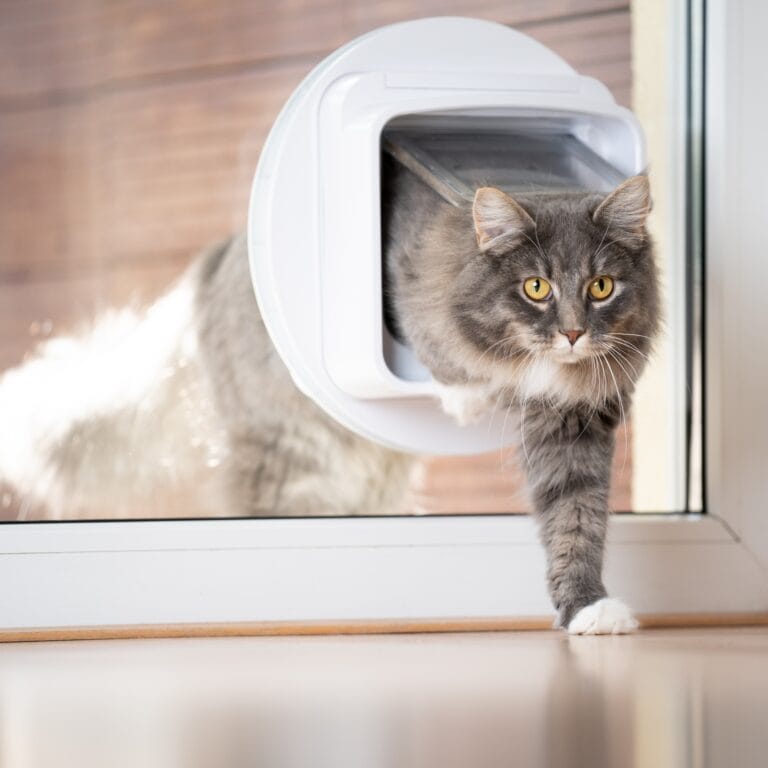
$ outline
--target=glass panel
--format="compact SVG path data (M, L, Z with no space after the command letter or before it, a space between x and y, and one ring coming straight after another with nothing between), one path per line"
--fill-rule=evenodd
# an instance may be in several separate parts
M178 285L201 250L244 230L252 174L269 128L289 95L315 63L348 39L383 24L423 15L423 3L380 6L353 0L308 5L300 14L291 4L198 2L194 8L123 3L98 8L89 0L63 4L42 0L5 8L0 42L0 373L0 520L336 514L499 514L528 512L522 449L504 448L474 457L427 457L411 463L326 425L322 434L302 428L317 415L291 386L265 339L253 330L251 340L275 375L254 384L229 371L230 393L220 391L196 335L204 320L203 299ZM651 223L663 279L666 328L636 395L631 416L618 430L610 504L617 511L678 512L686 509L688 437L701 423L689 419L689 268L679 221L684 149L668 137L684 135L668 106L688 93L683 24L673 12L649 0L624 5L595 0L550 0L501 6L458 1L441 4L440 14L483 16L519 29L551 48L581 73L602 80L620 104L634 108L647 132L654 206ZM543 135L533 124L518 124L513 137L486 126L482 150L459 120L447 131L427 134L414 124L395 124L384 138L386 150L425 172L459 199L470 200L477 184L497 186L512 194L537 188L609 191L621 175L564 130ZM407 379L423 381L426 369L392 336L386 335L387 361ZM250 400L237 392L258 388L270 437L247 431ZM259 323L251 316L231 319L230 329ZM501 407L495 416L514 430L514 416Z
M623 180L621 173L567 132L567 126L559 126L557 121L530 121L497 118L477 127L477 121L467 121L463 131L459 131L454 119L449 119L449 126L442 128L440 119L433 119L428 126L407 130L392 128L385 129L382 140L384 150L433 188L452 200L472 202L475 189L480 186L493 186L509 193L523 193L537 190L560 191L594 191L609 192Z

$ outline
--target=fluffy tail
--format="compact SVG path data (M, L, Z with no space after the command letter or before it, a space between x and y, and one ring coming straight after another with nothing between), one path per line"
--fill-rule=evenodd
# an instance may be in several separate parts
M217 514L212 495L200 494L200 478L212 473L225 457L226 445L200 364L194 311L197 269L192 269L172 290L144 312L125 310L108 313L83 335L57 338L42 345L32 359L0 376L0 482L12 488L20 500L18 517L42 506L49 517L92 517L193 515L202 503L206 514ZM9 507L8 491L0 499Z

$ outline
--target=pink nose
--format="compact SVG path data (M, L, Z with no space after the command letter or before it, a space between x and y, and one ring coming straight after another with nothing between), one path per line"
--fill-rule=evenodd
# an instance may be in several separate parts
M582 329L562 330L561 328L560 333L566 336L570 342L571 346L575 345L575 344L579 337L583 335L585 331Z

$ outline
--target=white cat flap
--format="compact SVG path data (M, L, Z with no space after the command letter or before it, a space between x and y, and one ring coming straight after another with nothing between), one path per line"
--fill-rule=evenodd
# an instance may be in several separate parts
M252 188L248 226L251 273L262 316L275 345L299 388L337 421L358 434L400 450L439 455L474 454L493 450L518 439L514 420L497 409L465 427L445 411L437 395L439 386L409 348L396 340L385 319L382 241L382 175L389 161L404 165L452 205L470 204L477 186L496 186L508 192L583 190L607 192L623 179L642 172L646 161L643 134L633 113L617 105L608 90L594 79L580 76L558 56L534 40L502 25L473 19L448 17L417 20L384 27L354 40L322 61L297 88L276 120L261 155Z

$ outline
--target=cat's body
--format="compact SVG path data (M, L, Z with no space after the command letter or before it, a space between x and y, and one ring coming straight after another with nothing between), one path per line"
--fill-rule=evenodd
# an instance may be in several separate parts
M297 389L273 345L259 314L250 279L244 236L205 255L198 279L196 320L202 369L207 379L227 438L226 499L237 515L311 516L324 515L366 515L403 513L414 458L382 447L356 435L339 425Z
M510 198L496 189L479 189L472 208L453 208L403 168L392 166L388 173L390 206L384 217L386 313L394 334L410 344L435 377L445 410L466 423L494 408L512 409L520 415L521 452L548 556L549 585L561 625L577 632L629 631L635 623L619 601L607 600L601 577L614 433L625 411L657 326L657 288L652 256L644 228L650 203L645 180L636 176L609 196L581 194ZM85 339L53 342L34 360L0 378L0 421L5 427L0 445L0 478L48 505L55 516L80 516L93 507L113 516L127 488L151 496L156 468L169 460L176 486L200 488L214 515L261 515L383 514L402 512L415 459L375 445L339 426L296 388L264 329L252 291L243 236L202 255L175 289L143 317L130 317L114 340L105 339L113 386L91 394L89 386L99 386L92 365L78 373L95 379L76 394L78 356L97 366L94 354L82 353L99 331ZM64 376L64 395L41 416L28 392L43 396L46 383ZM149 346L148 362L141 354L142 340Z
M628 631L635 624L622 604L607 599L601 577L615 430L624 415L658 327L658 289L652 250L644 225L651 205L645 177L629 179L609 196L585 193L508 196L493 188L478 189L472 208L454 208L404 168L391 161L387 197L397 202L387 213L386 287L391 305L388 314L394 333L411 345L439 383L445 410L467 423L493 408L512 408L520 415L521 454L548 558L548 582L560 625L579 632Z
M55 339L42 346L33 360L0 376L0 479L19 491L25 503L41 505L52 518L139 517L165 516L172 507L178 515L245 516L302 516L390 514L403 512L415 458L373 444L341 427L295 387L262 322L250 280L245 236L238 236L201 255L174 288L146 312L123 311L101 319L92 330L78 337Z

